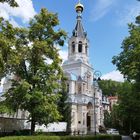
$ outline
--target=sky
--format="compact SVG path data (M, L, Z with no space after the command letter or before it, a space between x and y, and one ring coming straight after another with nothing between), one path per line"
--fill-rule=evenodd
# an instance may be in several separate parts
M113 56L119 54L121 51L120 47L123 39L129 35L128 30L127 24L135 21L135 17L140 13L140 3L136 0L81 0L81 2L84 6L84 10L82 16L82 20L84 28L87 33L90 42L89 51L90 61L95 71L100 71L102 74L102 78L106 79L110 79L118 81L123 81L123 77L113 64L111 62ZM19 8L12 8L7 4L0 4L0 16L1 16L8 20L15 26L23 27L28 25L29 20L36 14L39 13L41 8L47 8L51 12L58 13L58 15L60 22L59 28L64 29L67 33L70 38L72 31L75 27L76 23L76 13L74 8L78 1L79 0L20 0L16 0L19 5ZM66 61L67 55L67 40L64 47L60 50L60 54Z

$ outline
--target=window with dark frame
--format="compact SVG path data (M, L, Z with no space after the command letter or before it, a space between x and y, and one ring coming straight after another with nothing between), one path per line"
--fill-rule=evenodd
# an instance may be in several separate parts
M72 42L72 53L75 53L75 42Z
M78 52L81 53L82 53L82 43L83 42L79 41L78 46Z

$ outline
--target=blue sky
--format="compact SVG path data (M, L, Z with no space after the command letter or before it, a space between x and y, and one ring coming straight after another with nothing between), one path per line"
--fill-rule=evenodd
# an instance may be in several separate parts
M127 23L134 22L135 17L140 13L140 3L136 0L81 0L85 8L83 14L83 24L85 31L87 31L90 42L90 60L95 70L100 70L104 78L116 79L122 81L122 76L116 70L116 68L111 62L113 56L118 54L121 50L121 43L128 34L128 30ZM14 26L26 26L30 18L32 18L35 14L39 12L41 8L46 8L50 11L58 14L60 22L59 26L67 32L70 38L73 29L74 29L76 22L76 13L74 8L78 0L31 0L33 1L27 0L17 0L20 7L15 9L10 8L7 4L0 4L0 16L2 16L6 19L10 21ZM60 53L66 60L67 47L63 47Z

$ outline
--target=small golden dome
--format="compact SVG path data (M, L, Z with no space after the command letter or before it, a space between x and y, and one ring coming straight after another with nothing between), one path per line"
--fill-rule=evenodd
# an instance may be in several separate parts
M84 8L84 6L79 2L75 7L77 13L79 11L83 12Z

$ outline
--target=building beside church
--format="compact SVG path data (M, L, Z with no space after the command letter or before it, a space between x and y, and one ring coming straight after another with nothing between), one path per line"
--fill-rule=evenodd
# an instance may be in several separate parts
M79 2L75 7L77 14L77 21L76 25L68 42L68 60L65 61L62 66L65 73L68 78L68 86L67 84L68 90L68 94L69 96L68 101L71 105L72 110L71 111L71 119L72 117L71 129L72 133L86 133L84 134L98 132L99 130L99 126L103 125L103 120L102 99L102 92L99 87L97 82L93 81L94 77L94 70L92 66L89 61L89 41L87 37L87 33L84 30L82 23L82 13L84 9L84 6Z

